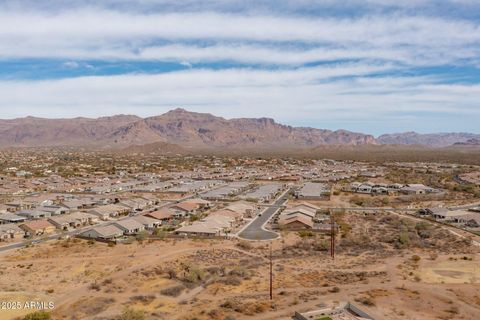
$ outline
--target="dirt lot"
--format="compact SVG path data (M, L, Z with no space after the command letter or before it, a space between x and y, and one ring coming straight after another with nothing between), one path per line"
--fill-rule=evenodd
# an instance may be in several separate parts
M347 213L338 217L343 227L338 237L336 261L331 260L328 250L328 236L301 236L296 233L283 233L282 238L273 242L274 283L274 301L269 301L269 244L264 242L243 242L227 240L162 240L109 247L100 243L91 244L84 240L57 241L0 255L0 300L26 300L37 299L55 302L54 319L118 319L125 309L143 311L146 319L224 319L290 319L294 311L305 311L317 308L318 304L336 301L352 301L379 319L477 319L480 312L480 277L478 264L480 253L467 240L458 238L443 229L387 214L365 215ZM0 319L12 319L27 312L1 312Z

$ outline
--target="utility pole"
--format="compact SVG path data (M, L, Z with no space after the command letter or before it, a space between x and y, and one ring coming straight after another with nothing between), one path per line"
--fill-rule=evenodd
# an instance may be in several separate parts
M335 257L335 225L334 214L334 210L332 210L330 211L331 229L331 256L333 260Z
M270 300L273 300L273 269L272 252L272 243L270 243Z

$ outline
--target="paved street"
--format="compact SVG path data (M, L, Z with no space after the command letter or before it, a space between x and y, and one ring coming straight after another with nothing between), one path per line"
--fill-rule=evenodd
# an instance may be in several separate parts
M281 207L288 200L285 192L280 198L275 201L273 205L267 208L258 216L244 229L238 234L238 238L249 240L271 240L276 238L279 236L277 233L263 229L263 227L273 216Z
M41 238L36 238L30 239L32 244L36 244L45 242L57 239L61 236L66 237L64 236L68 236L72 237L92 227L93 226L87 226L80 229L78 229L62 233L57 233ZM27 242L25 241L21 241L23 242L19 242L13 243L8 245L0 246L0 252L3 252L24 247L26 247L25 246ZM111 221L107 221L96 225L94 226L102 226L112 222Z

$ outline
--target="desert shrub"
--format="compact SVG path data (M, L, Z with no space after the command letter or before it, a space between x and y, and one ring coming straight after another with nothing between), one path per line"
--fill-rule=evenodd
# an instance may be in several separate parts
M143 311L139 310L136 310L129 307L128 307L124 309L119 319L120 320L143 320L145 319L145 315Z
M95 283L91 283L89 286L90 291L91 290L100 291L101 289L100 283L99 285L97 282L93 282Z
M165 238L167 233L166 231L159 228L158 228L153 231L153 235L161 239L164 239Z
M177 297L181 294L184 289L184 286L178 285L180 286L177 286L166 288L160 291L161 294L165 296L176 297Z
M413 255L411 258L413 262L418 263L421 259L421 257L417 255Z
M192 283L196 283L205 279L205 272L202 270L198 268L191 268L187 275L185 277L185 281Z
M410 238L408 232L401 232L399 236L399 241L402 246L408 246L410 243Z
M153 295L136 295L138 296L134 296L130 297L130 300L134 302L139 302L144 304L148 304L155 300L155 296Z
M311 231L303 230L302 230L298 232L298 234L301 238L310 237L314 237L315 235L315 233Z
M225 275L225 267L221 266L211 266L213 267L209 267L205 270L211 275L218 275L222 276Z
M237 286L241 284L242 283L242 279L237 276L234 276L230 275L219 281L222 283L226 285Z
M147 231L143 231L139 233L135 236L135 239L139 242L141 242L145 240L148 236L149 235Z
M23 320L48 320L52 319L51 314L45 311L35 311L37 312L30 313L23 317Z
M177 273L175 269L171 268L168 268L166 272L169 278L169 279L173 279L177 278Z
M328 290L328 291L332 293L336 293L340 292L340 288L336 286L331 288Z
M329 249L329 245L328 241L324 240L322 241L315 241L312 246L315 251L328 251Z
M246 241L242 241L237 244L238 247L245 250L249 250L253 248L252 244L250 242Z
M229 272L230 277L231 276L236 276L244 279L249 277L249 272L246 268L242 267L237 267L233 269Z
M367 306L375 306L375 302L373 298L367 296L363 296L361 297L355 298L355 301Z
M432 227L429 223L425 222L420 222L415 225L415 229L419 237L424 238L422 239L430 238L431 236L431 231Z

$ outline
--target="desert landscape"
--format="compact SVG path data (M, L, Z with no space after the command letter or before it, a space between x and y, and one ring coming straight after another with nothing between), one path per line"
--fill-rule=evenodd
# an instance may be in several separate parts
M59 240L2 255L2 300L46 299L55 303L53 319L127 319L129 312L141 311L146 319L290 319L295 311L314 309L320 305L341 301L354 301L377 319L474 319L480 310L480 289L479 246L473 246L471 240L461 239L441 228L394 215L381 213L368 215L345 215L345 221L350 227L348 233L339 234L336 257L333 261L328 252L328 240L322 235L302 235L289 233L271 243L236 240L149 239L128 244L111 245L75 239ZM269 248L271 244L273 260L273 300L269 300ZM25 310L16 311L1 314L5 319L29 313ZM408 242L399 237L403 229L408 233Z

